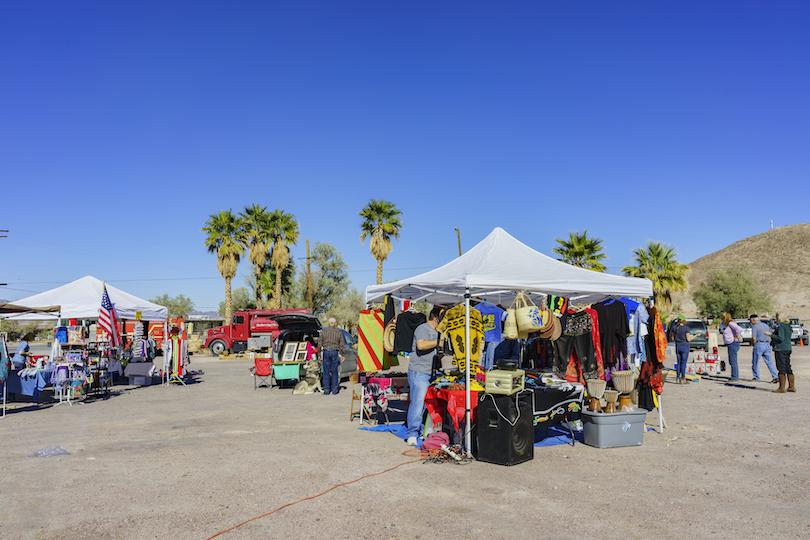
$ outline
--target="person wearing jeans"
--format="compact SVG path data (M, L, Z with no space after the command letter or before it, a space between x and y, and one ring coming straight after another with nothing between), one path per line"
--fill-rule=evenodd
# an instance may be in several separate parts
M340 389L339 365L343 362L344 358L341 354L344 347L343 336L342 332L336 328L336 321L333 317L328 319L328 327L321 331L319 341L319 347L322 357L322 367L323 371L322 382L323 395L335 395L339 393Z
M722 334L724 344L727 348L729 365L731 369L731 374L730 381L739 381L738 354L741 344L741 338L742 328L734 321L729 313L722 313L723 329Z
M688 384L689 382L686 378L686 367L690 350L689 343L698 336L692 334L688 325L686 325L684 316L680 315L677 319L677 325L675 335L676 355L677 359L676 382L679 384Z
M752 325L752 331L753 351L752 364L753 380L761 381L759 371L759 360L762 356L771 375L771 383L778 383L777 371L771 356L770 329L766 324L760 321L758 315L754 314L749 318Z
M434 307L429 314L428 321L417 327L414 333L411 358L409 362L408 375L410 403L407 414L407 424L405 436L408 445L416 446L421 430L425 396L428 388L433 370L433 363L438 349L438 333L437 328L441 314L441 309Z

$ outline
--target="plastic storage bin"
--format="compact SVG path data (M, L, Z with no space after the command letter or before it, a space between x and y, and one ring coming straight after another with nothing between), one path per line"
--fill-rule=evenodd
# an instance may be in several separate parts
M600 448L607 448L642 445L643 439L644 425L647 412L644 408L633 412L602 413L583 410L582 413L584 444Z

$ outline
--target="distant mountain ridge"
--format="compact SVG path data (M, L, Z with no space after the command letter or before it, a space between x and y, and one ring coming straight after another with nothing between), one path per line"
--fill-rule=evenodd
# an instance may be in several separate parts
M774 309L768 314L772 316L776 311L810 320L810 223L779 227L758 235L746 238L718 251L690 263L689 288L687 292L673 294L673 305L678 313L682 313L688 317L698 317L697 307L692 299L692 294L707 278L710 271L714 269L723 269L738 265L746 265L771 295Z

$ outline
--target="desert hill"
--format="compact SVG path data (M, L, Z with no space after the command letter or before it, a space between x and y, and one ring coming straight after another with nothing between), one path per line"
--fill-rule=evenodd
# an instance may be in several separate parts
M698 317L697 308L692 299L692 292L705 282L709 271L739 265L747 265L766 290L771 294L775 311L783 312L790 316L797 316L803 319L810 319L810 224L800 224L776 228L760 234L739 241L723 249L690 263L689 291L673 295L673 305L678 312L690 317Z

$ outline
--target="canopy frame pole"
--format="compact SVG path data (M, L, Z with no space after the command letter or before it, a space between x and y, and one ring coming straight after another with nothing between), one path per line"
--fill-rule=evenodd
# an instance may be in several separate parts
M466 288L464 297L465 307L465 357L466 361L465 372L466 391L465 400L465 441L467 456L472 458L471 443L471 401L470 378L470 364L471 360L470 355L470 293L469 288Z

